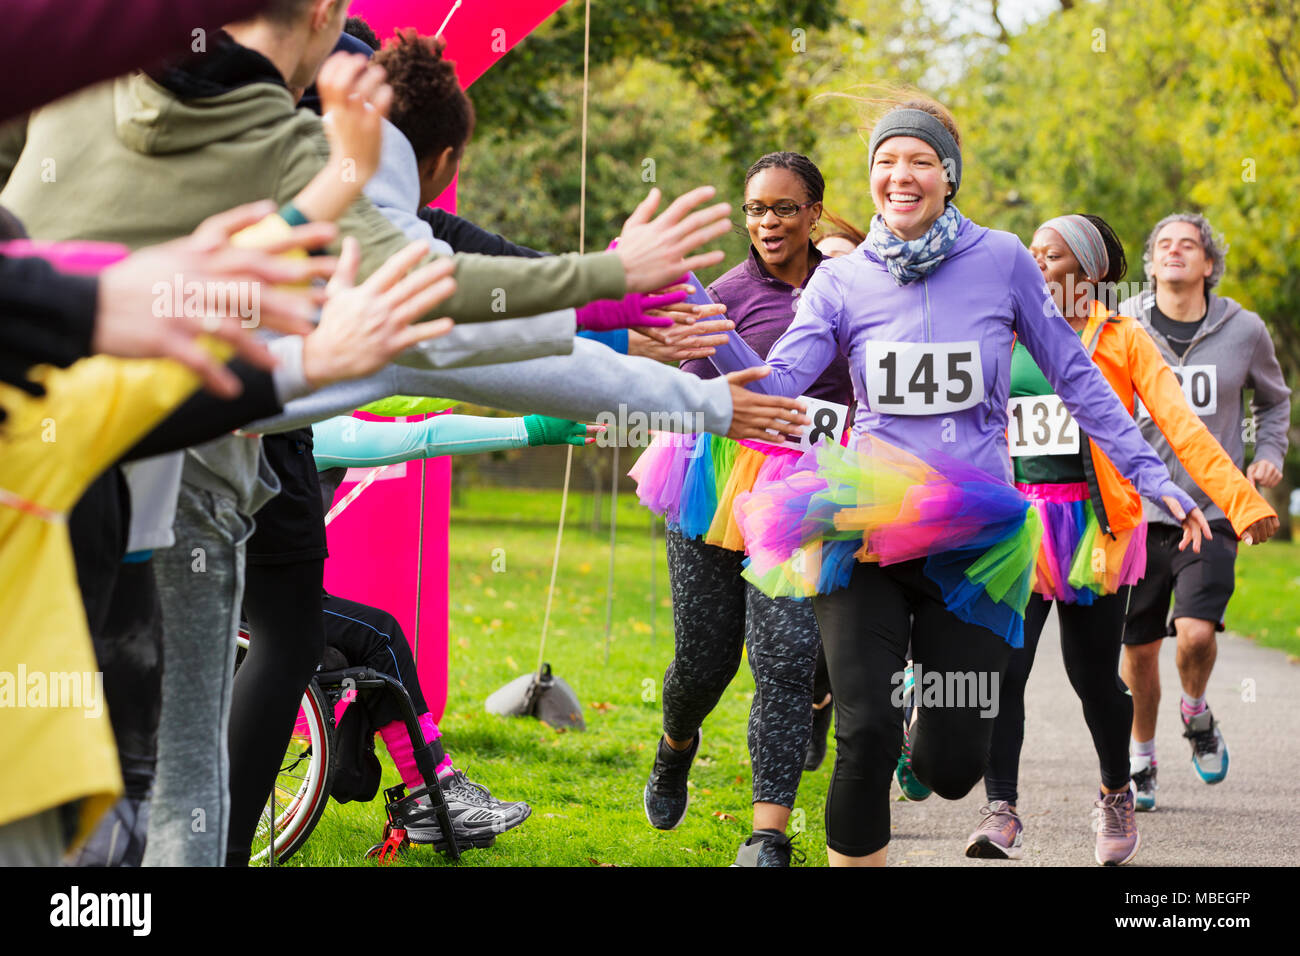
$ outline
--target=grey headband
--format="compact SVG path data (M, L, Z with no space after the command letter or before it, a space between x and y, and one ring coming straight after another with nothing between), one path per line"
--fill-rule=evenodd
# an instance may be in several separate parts
M962 170L961 152L953 136L937 118L924 111L916 109L898 109L890 112L880 119L873 130L869 143L869 169L874 163L874 156L880 143L889 138L900 136L915 137L925 142L934 149L950 178L953 192L949 202L955 197L960 185Z

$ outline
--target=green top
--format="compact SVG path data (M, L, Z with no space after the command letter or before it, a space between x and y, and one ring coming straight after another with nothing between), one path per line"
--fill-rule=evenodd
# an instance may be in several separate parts
M1035 484L1082 482L1086 480L1081 453L1058 455L1033 455L1012 458L1015 480L1020 483ZM1013 350L1010 374L1010 398L1046 396L1055 396L1053 389L1023 344L1017 340ZM1031 405L1021 408L1018 419L1014 405L1009 420L1009 447L1014 449L1021 434L1029 436L1036 432L1045 433L1053 429L1059 431L1059 423Z

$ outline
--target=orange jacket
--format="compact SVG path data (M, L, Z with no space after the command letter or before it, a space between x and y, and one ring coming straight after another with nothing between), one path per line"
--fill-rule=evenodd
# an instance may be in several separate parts
M1087 347L1098 334L1092 358L1131 414L1138 396L1196 484L1225 512L1239 538L1253 522L1277 514L1234 463L1188 404L1176 377L1138 320L1112 314L1096 301L1081 338ZM1141 499L1133 486L1094 443L1090 441L1091 458L1110 531L1117 532L1138 526L1143 514Z

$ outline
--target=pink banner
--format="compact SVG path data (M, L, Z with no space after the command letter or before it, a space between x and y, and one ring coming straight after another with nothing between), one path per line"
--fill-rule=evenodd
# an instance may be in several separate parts
M448 535L451 465L449 457L393 465L330 524L327 532L330 554L325 569L325 588L338 596L388 610L400 624L413 648L421 687L435 721L442 720L448 688ZM506 0L502 2L466 1L453 12L454 0L353 0L349 13L364 18L383 41L400 28L414 27L423 35L433 35L452 13L442 34L447 41L446 56L455 62L462 85L467 87L562 4L565 0ZM454 213L456 206L456 182L434 204ZM336 502L353 489L366 472L352 471L339 490Z

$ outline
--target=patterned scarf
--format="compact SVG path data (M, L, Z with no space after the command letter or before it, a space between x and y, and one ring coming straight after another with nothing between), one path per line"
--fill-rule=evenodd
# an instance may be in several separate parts
M955 243L963 217L954 205L949 204L923 236L913 240L905 240L898 237L888 228L880 214L875 214L871 220L867 241L873 252L883 260L898 286L902 286L928 275L943 261Z

